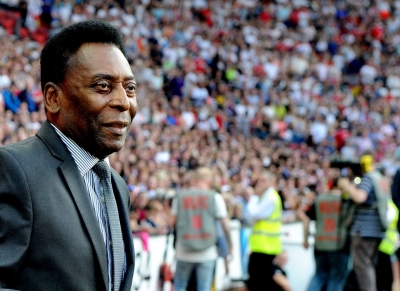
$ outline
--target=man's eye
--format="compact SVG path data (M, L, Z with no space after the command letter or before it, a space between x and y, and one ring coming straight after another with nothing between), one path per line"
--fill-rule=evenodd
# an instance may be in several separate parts
M98 83L94 85L94 88L100 92L101 93L107 93L111 91L111 89L112 89L110 84L106 83Z
M126 85L126 90L133 91L134 91L136 90L136 86L133 84L130 84Z
M98 83L96 87L102 91L108 91L112 88L111 87L109 84L105 83Z
M125 89L127 93L129 96L133 94L135 94L136 88L137 87L133 84L129 84L125 86Z
M136 91L136 87L134 86L129 86L125 88L130 92L135 92Z

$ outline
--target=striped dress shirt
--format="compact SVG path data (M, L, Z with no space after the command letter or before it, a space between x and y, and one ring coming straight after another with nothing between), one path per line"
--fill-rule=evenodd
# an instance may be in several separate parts
M384 238L385 232L381 224L379 213L377 207L371 207L377 200L375 190L372 179L365 175L362 178L361 183L356 187L367 193L368 197L366 201L362 204L357 206L354 214L353 223L349 232L353 235L356 235L359 231L360 237L373 238Z
M64 143L67 147L71 154L85 183L89 196L92 205L101 231L106 248L108 271L109 290L112 291L112 280L113 276L112 269L112 265L113 261L111 243L110 245L111 238L111 234L107 217L105 206L102 202L102 191L100 179L92 169L92 167L100 160L95 157L76 144L73 140L64 135L55 125L51 124ZM126 254L124 254L124 260L123 271L121 280L122 282L126 269ZM109 165L108 157L104 161Z

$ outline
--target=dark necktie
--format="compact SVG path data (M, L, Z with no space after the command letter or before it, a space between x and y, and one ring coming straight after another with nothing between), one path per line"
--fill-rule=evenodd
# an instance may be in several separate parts
M118 210L112 188L111 181L111 171L109 167L105 161L100 161L92 168L98 176L99 176L102 188L106 207L106 211L108 218L111 235L110 243L112 252L113 262L113 275L112 290L119 291L121 282L123 268L124 256L124 245L122 236Z

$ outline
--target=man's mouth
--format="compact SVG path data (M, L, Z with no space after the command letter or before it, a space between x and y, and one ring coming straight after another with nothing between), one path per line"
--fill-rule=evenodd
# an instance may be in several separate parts
M107 129L115 134L120 135L124 135L126 132L128 124L124 122L117 122L113 123L108 123L104 125Z

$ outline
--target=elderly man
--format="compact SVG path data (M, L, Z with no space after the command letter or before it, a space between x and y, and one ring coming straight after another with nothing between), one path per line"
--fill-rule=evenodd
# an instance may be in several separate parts
M57 290L104 291L130 290L134 269L134 253L128 215L129 211L129 194L125 181L108 165L108 155L122 149L132 120L136 113L136 81L125 55L122 35L114 27L101 21L86 21L69 26L51 38L44 47L41 56L41 81L47 120L37 134L22 142L0 147L0 242L0 289L51 291Z

